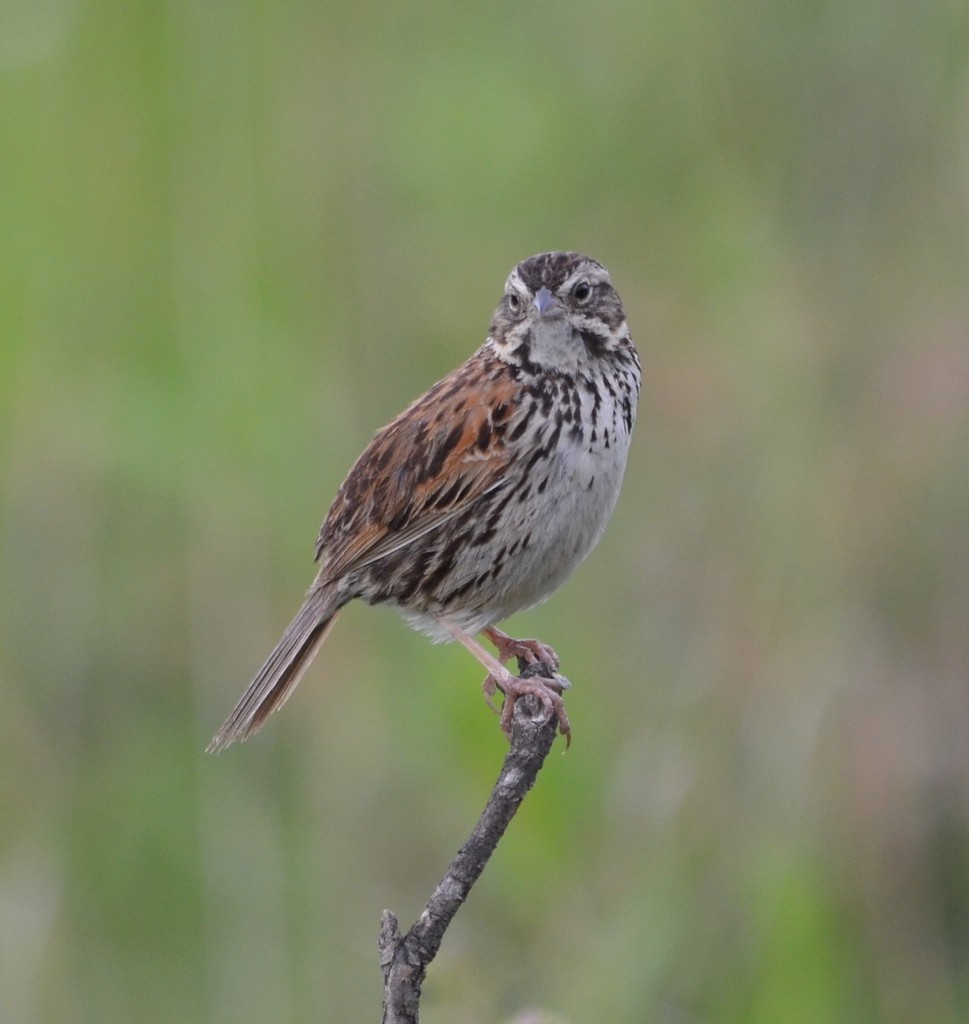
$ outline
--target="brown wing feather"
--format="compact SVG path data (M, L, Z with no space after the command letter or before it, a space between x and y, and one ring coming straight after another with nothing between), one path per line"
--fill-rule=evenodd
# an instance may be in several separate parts
M504 442L504 428L517 403L518 386L509 367L491 360L486 364L479 353L429 390L376 435L352 467L326 516L317 545L317 559L321 561L320 580L334 580L403 546L433 530L491 490L502 485L511 454Z

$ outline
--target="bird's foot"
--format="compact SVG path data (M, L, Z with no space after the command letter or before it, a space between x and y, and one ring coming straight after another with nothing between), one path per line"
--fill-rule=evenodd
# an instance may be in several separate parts
M566 739L567 749L571 742L571 727L562 696L563 691L571 686L568 679L556 673L552 679L538 674L521 677L509 676L498 680L490 675L484 685L487 700L493 706L491 698L496 688L500 688L505 697L501 713L500 724L506 735L510 738L514 709L518 699L526 695L535 696L542 704L547 715L557 721L559 731ZM489 693L488 686L490 681L491 687Z
M571 728L561 695L570 685L568 679L555 671L560 661L552 648L535 640L515 640L494 627L482 631L499 649L498 659L481 646L475 638L445 619L440 619L441 624L489 671L482 685L486 702L497 712L493 699L495 692L500 689L505 699L500 714L501 727L509 738L515 703L521 696L532 695L540 701L549 716L553 716L568 745L571 741ZM513 675L501 662L512 657L519 657L521 677Z
M527 664L540 663L547 666L554 672L560 666L560 660L553 648L536 639L517 639L509 636L494 626L481 631L497 649L499 662L505 663L514 657Z

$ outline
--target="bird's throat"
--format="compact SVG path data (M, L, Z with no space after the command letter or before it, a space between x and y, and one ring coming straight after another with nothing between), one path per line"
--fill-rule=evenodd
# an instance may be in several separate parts
M530 357L532 362L559 372L573 372L577 370L580 353L575 344L572 326L567 316L539 317L534 321L531 331Z

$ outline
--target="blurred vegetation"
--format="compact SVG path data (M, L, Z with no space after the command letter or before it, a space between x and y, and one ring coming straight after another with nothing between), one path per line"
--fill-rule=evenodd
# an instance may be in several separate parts
M953 2L503 4L4 0L0 17L0 1018L7 1023L377 1020L380 986L374 939L383 906L412 920L481 807L505 748L478 691L481 671L463 651L431 646L384 609L348 608L298 695L255 742L213 759L202 748L288 621L312 575L312 541L332 494L369 434L481 342L505 276L515 261L545 248L579 248L606 262L623 296L648 377L624 496L601 548L555 601L509 625L554 644L565 660L576 740L567 757L554 757L446 941L426 988L424 1020L487 1024L539 1007L563 1022L957 1022L969 1017L969 11Z

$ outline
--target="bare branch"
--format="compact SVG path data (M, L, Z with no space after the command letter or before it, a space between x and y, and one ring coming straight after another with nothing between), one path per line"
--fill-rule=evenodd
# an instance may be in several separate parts
M397 920L391 911L384 910L379 934L378 947L384 983L383 1024L418 1024L421 989L427 967L437 953L447 928L481 873L526 794L533 785L555 738L558 723L554 716L547 716L538 697L524 696L516 702L512 723L511 745L485 808L469 838L458 852L421 915L406 935L401 936ZM521 678L537 675L554 678L541 663L525 667Z

